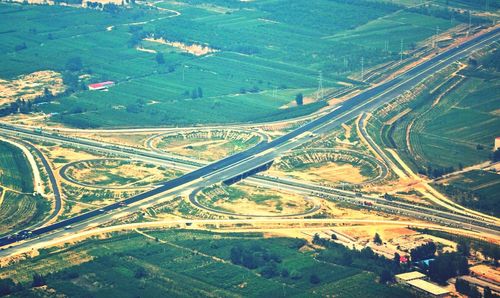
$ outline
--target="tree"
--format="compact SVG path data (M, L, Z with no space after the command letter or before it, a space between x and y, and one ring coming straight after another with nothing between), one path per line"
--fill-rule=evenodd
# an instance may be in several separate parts
M332 240L337 240L338 238L336 234L332 234L331 237Z
M492 156L493 162L495 162L500 161L500 149L497 149L493 154L493 158Z
M296 104L299 106L303 105L303 95L302 93L298 93L295 98Z
M159 64L163 64L165 63L165 59L164 58L163 53L159 52L157 52L156 57L156 59L155 57L157 63Z
M312 275L311 273L309 280L311 284L319 284L321 281L319 277L317 276L319 275L317 275L313 273Z
M393 261L396 266L399 266L400 265L400 261L401 257L399 253L396 252L394 255Z
M144 278L148 276L148 273L146 269L142 267L139 267L135 272L135 278L139 279Z
M9 278L5 278L7 279L0 279L0 297L5 296L11 294L14 290L15 286L16 286L13 280Z
M423 260L433 258L435 254L436 250L436 246L434 242L428 242L411 250L410 253L411 259L413 262L417 262Z
M313 243L315 243L315 244L319 242L321 240L318 233L315 233L313 237Z
M198 98L198 91L195 87L195 89L192 89L191 94L191 98L194 99Z
M69 58L66 63L66 68L68 71L75 72L80 71L83 67L83 63L81 58L79 57L71 57L73 58Z
M231 248L230 255L231 262L236 265L241 264L242 258L242 248L239 246L235 246Z
M441 284L445 284L449 278L461 275L465 275L469 274L469 266L467 260L467 258L458 253L445 253L435 258L435 260L430 263L428 273L430 279Z
M392 281L393 279L393 275L389 270L385 269L383 269L380 274L379 278L379 282L382 284L385 284Z
M463 294L465 294L469 293L470 289L470 284L466 281L462 279L458 278L457 277L455 284L455 289L459 292Z
M261 271L261 275L266 278L271 278L279 275L280 274L278 270L277 266L275 262L270 262L266 264Z
M27 46L25 42L21 43L23 44L19 44L15 46L15 51L17 52L22 50L27 49Z
M466 257L470 256L470 249L469 245L466 240L462 240L457 243L457 252L458 252L462 255Z
M33 277L32 287L38 287L46 285L46 282L44 278L41 274L35 273L34 272Z
M376 233L373 239L373 242L378 245L381 245L383 243L381 238L379 234L377 233Z
M485 287L483 293L483 297L486 298L494 298L498 297L498 295L494 295L489 287Z
M291 279L296 280L298 280L302 278L302 274L298 271L296 270L292 270L290 273L290 275Z
M290 277L288 276L290 275L288 269L284 268L283 268L281 272L281 276L284 278Z

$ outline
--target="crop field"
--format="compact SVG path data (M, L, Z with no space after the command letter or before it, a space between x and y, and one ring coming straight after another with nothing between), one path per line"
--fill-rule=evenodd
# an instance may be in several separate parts
M50 207L49 203L45 199L40 196L34 196L31 194L22 194L2 189L0 192L0 197L3 197L3 200L0 200L0 236L11 233L13 231L18 231L35 223L41 220ZM4 190L6 194L2 194Z
M493 172L477 170L461 174L436 185L452 198L461 204L496 216L500 216L500 208L498 202L498 195L500 192L500 181L498 173Z
M403 50L412 49L416 47L418 42L423 40L436 33L436 27L443 31L460 24L457 22L411 12L400 11L383 18L377 19L361 26L357 27L356 29L341 33L327 38L334 41L351 43L356 44L365 44L370 47L389 53L399 53L402 40L403 44Z
M3 186L20 191L29 193L33 192L33 178L30 167L22 151L10 144L4 142L0 142L0 186Z
M106 240L89 240L72 247L42 252L41 256L16 264L15 268L8 267L0 269L0 277L8 276L27 285L35 272L44 275L49 289L24 289L13 296L44 296L50 290L62 295L103 297L110 294L127 297L146 296L204 297L214 295L220 297L248 296L255 297L299 296L318 297L333 293L338 297L365 297L370 296L385 297L406 296L410 293L400 287L378 284L375 280L375 274L357 269L316 260L311 253L305 253L298 250L304 244L303 240L287 238L263 239L260 234L220 234L197 231L146 231L151 240L140 234L124 234L115 236ZM232 263L231 254L234 247L263 252L277 261L264 261L277 265L280 271L286 270L292 275L264 277L262 273L266 266L261 264L254 269ZM313 274L320 278L318 283L311 283L309 278ZM183 289L190 289L189 295Z
M480 12L484 10L487 11L500 8L500 4L498 2L487 0L435 0L431 3L436 6L449 8L449 7L461 9L469 9L476 10ZM411 7L422 4L422 0L390 0L390 2ZM378 0L383 2L384 1L389 2L388 0Z
M429 174L434 169L449 171L482 162L490 159L494 141L500 125L500 119L499 115L500 103L497 99L497 95L500 89L500 81L494 65L486 64L477 68L469 66L469 68L458 70L456 66L449 68L415 89L415 94L402 96L397 102L384 107L379 110L368 128L375 140L385 146L397 149L403 158L417 171ZM392 118L408 108L407 113L392 123L388 124ZM489 53L481 59L486 60L496 54Z
M415 142L415 149L424 159L441 166L457 166L458 161L464 165L469 165L483 161L489 158L494 139L497 135L500 124L500 117L491 111L500 110L500 104L497 96L500 89L500 80L488 81L472 78L443 98L441 103L420 121L426 123L424 129L416 125Z
M60 72L74 91L54 99L50 103L38 106L42 111L56 113L50 120L77 127L177 125L212 123L257 122L283 119L308 114L325 106L325 102L315 102L297 107L289 104L300 91L309 97L317 85L318 72L323 71L323 85L330 90L340 87L340 83L357 83L347 77L360 70L362 56L367 67L394 60L398 57L400 38L404 38L404 49L410 49L417 43L434 34L436 25L443 31L459 23L435 16L430 12L401 12L404 7L382 2L363 1L352 3L340 0L299 1L241 2L218 0L204 1L192 0L184 2L164 1L157 4L160 9L137 5L114 13L57 6L33 6L4 3L0 4L2 46L0 78L11 79L40 70L52 70ZM189 47L194 45L207 47L215 51L204 55L194 55L178 47L144 40L144 37L163 38ZM84 90L81 85L111 79L117 83L106 92ZM381 31L397 23L398 29L383 37ZM77 66L68 66L73 58L79 58ZM67 78L76 75L80 77L76 82ZM332 11L343 18L331 18Z
M33 179L31 169L27 160L22 151L13 145L4 142L0 142L0 236L14 230L19 230L29 225L31 225L41 220L50 207L48 202L40 196L33 196Z

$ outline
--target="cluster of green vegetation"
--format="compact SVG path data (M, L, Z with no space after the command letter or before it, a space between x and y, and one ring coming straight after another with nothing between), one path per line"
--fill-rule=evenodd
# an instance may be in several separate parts
M357 268L376 273L379 277L379 282L383 284L394 281L394 275L402 272L407 269L407 264L400 264L400 255L396 253L392 261L382 256L375 254L370 247L366 247L361 250L350 249L340 244L334 242L329 239L321 238L316 234L313 239L313 243L320 245L326 248L320 252L317 258L322 261L330 263ZM373 242L381 244L382 240L377 233Z
M434 242L429 242L414 248L410 251L411 261L416 262L417 262L428 259L434 258L436 251L437 248Z
M478 251L482 253L486 258L492 259L494 264L498 265L498 260L500 260L500 248L498 245L486 241L468 237L453 234L446 232L434 230L424 229L414 229L417 231L423 233L450 240L454 242L458 243L458 248L460 253L467 256L470 252L470 250Z
M70 92L57 97L57 104L50 103L38 106L45 112L58 112L51 120L77 127L132 125L184 125L196 123L222 123L278 120L308 114L324 106L324 102L301 105L302 101L298 100L298 106L282 109L281 107L293 101L297 93L308 95L316 87L318 71L323 71L325 87L338 89L340 80L356 83L347 77L359 70L362 56L367 67L396 59L399 55L400 41L404 39L404 49L411 49L420 41L433 35L437 26L443 30L459 24L459 14L451 22L448 16L430 9L408 12L401 6L383 2L366 1L322 0L313 2L302 0L291 3L283 0L270 2L209 0L193 1L181 5L173 2L163 2L156 4L167 11L139 5L126 9L85 10L59 6L33 6L14 4L0 4L4 42L1 47L2 78L10 78L38 70L51 69L62 73ZM196 44L205 45L217 51L199 58L168 45L144 41L145 37L163 38L189 45ZM118 83L107 92L86 91L82 84L112 79ZM156 53L136 50L136 47L152 48ZM69 69L68 60L82 63L69 63L80 67ZM331 18L332 11L343 18Z
M427 271L429 278L434 281L441 284L447 284L447 280L453 277L469 274L469 265L466 257L458 253L443 253L434 258L434 260L430 262Z
M412 295L403 288L377 283L374 274L366 271L315 259L314 254L298 251L306 242L300 239L282 238L263 239L261 234L242 233L222 234L198 231L170 231L148 231L152 238L148 239L139 234L121 234L105 240L88 240L74 246L43 251L40 256L20 262L14 266L1 268L0 274L13 280L4 279L1 284L10 284L13 297L43 296L48 293L40 287L36 290L31 288L46 284L50 290L62 295L77 297L102 296L147 297L155 296L198 297L212 296L225 297L241 296L256 297L300 296L319 297L333 293L338 297L408 297ZM240 247L245 255L251 253L251 259L269 263L250 268L230 262L239 259L234 247ZM270 262L274 262L283 268L277 273L267 269ZM87 260L80 264L72 264L69 259L75 260L75 253Z
M493 293L489 287L485 287L483 290L483 295L478 289L478 287L474 286L464 279L458 278L455 283L455 287L458 292L465 295L470 298L498 298L499 296Z

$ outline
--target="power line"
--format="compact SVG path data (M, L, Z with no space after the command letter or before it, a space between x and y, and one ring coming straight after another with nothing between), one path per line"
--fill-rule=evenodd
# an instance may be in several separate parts
M403 39L401 39L400 46L400 62L402 62L403 58Z
M467 33L467 37L469 36L471 28L471 12L469 9L469 20Z
M319 100L323 98L324 97L323 82L323 78L322 71L319 71L318 80L318 89L316 93L316 100Z
M364 57L361 57L361 81L364 81Z

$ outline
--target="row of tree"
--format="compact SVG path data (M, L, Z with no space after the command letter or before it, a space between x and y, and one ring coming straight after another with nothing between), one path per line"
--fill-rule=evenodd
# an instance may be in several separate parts
M313 238L313 243L325 247L326 249L320 252L317 258L322 261L345 266L353 267L373 272L379 275L379 282L383 284L394 281L394 275L399 273L407 269L408 264L404 264L400 263L400 255L397 253L391 261L386 258L375 254L370 247L366 247L360 250L346 248L345 246L334 242L330 239L322 238L316 234ZM379 243L382 243L381 238Z
M1 297L13 294L25 290L24 286L20 283L16 283L10 278L3 278L5 279L0 279L0 297ZM45 277L42 275L34 272L31 287L38 287L46 285Z

